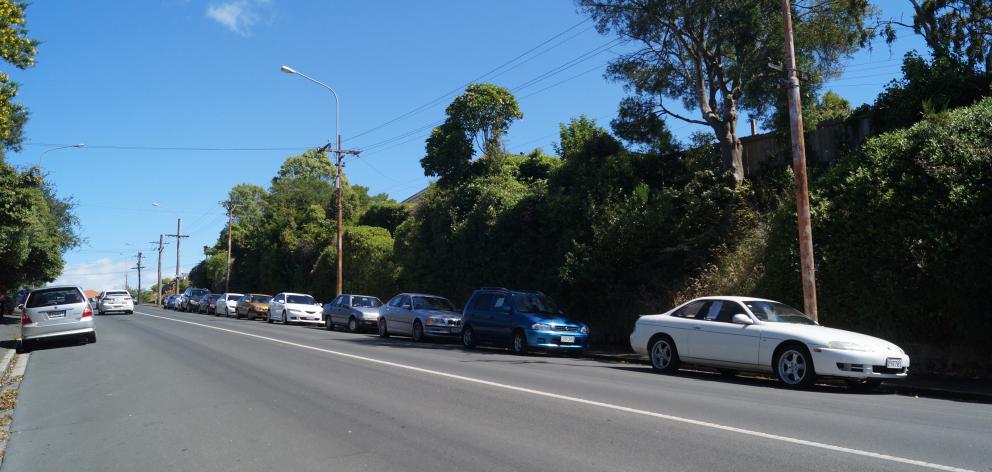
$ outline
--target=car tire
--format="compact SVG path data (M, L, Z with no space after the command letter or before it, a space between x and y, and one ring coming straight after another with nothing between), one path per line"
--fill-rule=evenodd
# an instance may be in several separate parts
M288 315L287 315L286 311L283 311L282 316L282 323L285 325L289 325Z
M21 339L17 346L17 353L29 353L34 346L34 342L26 339Z
M350 317L347 326L348 332L353 333L357 333L359 330L357 321L354 317Z
M380 337L385 338L391 337L390 336L387 325L386 320L380 319L377 324L378 324L378 332Z
M677 348L672 338L665 334L661 334L654 337L649 344L648 350L651 363L653 369L658 372L668 374L677 373L681 363Z
M266 322L270 324L274 323L274 321L272 317L270 312L266 317Z
M134 313L134 311L132 310L128 311L127 310L126 314L131 315L135 314Z
M462 343L464 348L471 349L476 346L476 342L474 338L474 334L473 329L469 326L465 326L462 331Z
M413 341L418 342L424 342L424 330L423 326L419 320L414 322L412 330L412 337Z
M335 325L333 322L331 315L327 315L325 318L325 329L329 331L334 331L335 329Z
M89 343L96 343L97 339L97 337L95 331L91 332L86 335L86 341Z
M875 390L881 385L882 381L881 379L850 379L846 381L847 385L850 390L862 393L867 393Z
M522 330L517 329L513 333L511 344L511 349L514 354L521 355L527 355L529 348L526 336Z
M815 383L816 375L811 355L806 347L797 343L787 343L779 347L776 351L772 367L782 386L792 389L807 389Z

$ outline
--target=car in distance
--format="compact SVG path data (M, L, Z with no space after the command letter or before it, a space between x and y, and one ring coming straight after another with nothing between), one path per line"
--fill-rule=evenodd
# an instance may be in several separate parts
M465 347L471 348L478 344L492 344L500 346L509 346L514 353L525 354L530 350L582 352L587 346L590 330L587 325L567 318L552 298L538 291L509 290L504 288L483 288L474 291L464 309L463 316L462 342Z
M665 313L639 317L630 338L631 345L636 352L649 357L654 370L667 373L675 372L682 363L701 365L720 369L725 373L748 371L773 373L784 386L791 388L809 387L820 377L843 378L854 388L867 390L876 387L883 380L901 379L907 377L910 359L902 349L888 341L854 332L821 326L798 310L780 302L755 298L726 296L694 299Z
M178 305L180 311L191 312L198 312L201 303L203 298L210 294L210 290L202 288L193 288L191 287L186 289L181 297L180 297Z
M388 303L380 307L380 317L378 323L378 332L381 337L388 337L393 334L409 336L415 341L422 341L427 337L458 337L461 331L461 314L448 299L434 295L414 293L401 293L392 298Z
M217 316L223 315L228 316L235 311L239 300L244 295L240 293L225 293L220 295L215 304L215 308L213 314Z
M321 308L311 295L297 293L283 292L274 296L268 304L267 317L267 322L280 321L285 324L296 323L319 324L323 324L321 317Z
M176 304L180 295L173 294L166 297L164 300L163 309L176 309Z
M239 299L235 312L235 317L240 318L243 316L248 319L253 320L260 318L264 319L268 313L268 306L273 296L266 294L246 294Z
M197 312L201 314L213 314L215 310L217 301L222 294L218 294L210 293L201 298L201 303L199 304Z
M21 348L27 352L39 339L67 336L77 336L89 342L96 342L96 334L93 321L93 311L80 288L73 286L54 286L33 290L28 293L21 308Z
M97 308L97 314L102 315L112 312L117 312L129 314L133 314L134 306L132 298L129 292L125 290L110 290L102 292L98 297Z
M323 316L326 329L334 330L337 325L346 326L348 331L354 333L364 329L374 329L377 325L380 314L381 301L376 297L364 295L343 294L323 306Z

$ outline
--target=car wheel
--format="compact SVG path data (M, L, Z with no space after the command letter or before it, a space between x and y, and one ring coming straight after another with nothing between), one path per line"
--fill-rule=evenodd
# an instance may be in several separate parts
M424 332L423 327L419 320L414 322L412 333L412 337L415 342L422 342L424 339Z
M875 390L882 383L882 379L850 379L846 381L848 388L854 391L865 393Z
M286 312L287 311L283 311L282 316L282 322L284 325L288 325L289 323L288 316Z
M378 322L378 328L379 336L383 338L388 338L390 335L388 331L387 323L385 319L380 319Z
M469 349L474 348L476 344L475 342L473 330L470 326L465 326L462 331L462 342L464 347Z
M272 317L271 318L271 313L269 313L266 315L266 319L267 323L272 324L274 321Z
M677 372L680 365L680 358L674 341L668 335L658 335L652 342L649 347L649 351L652 368L657 372L666 373L673 373Z
M96 343L97 339L95 331L88 333L86 337L87 342L90 343Z
M349 333L356 333L359 331L358 324L357 320L353 317L350 317L347 325Z
M527 354L529 348L525 334L520 329L514 331L511 346L512 352L519 355L523 355Z
M811 387L815 381L816 376L814 367L810 353L806 347L798 344L786 344L778 349L773 366L774 371L784 387L796 389Z
M132 309L131 311L127 311L126 314L131 315L135 314L134 313L134 312Z
M26 353L31 352L32 347L34 346L34 342L26 339L21 339L17 346L17 353Z
M325 329L329 331L334 331L335 327L335 325L333 322L332 318L329 314L325 319Z

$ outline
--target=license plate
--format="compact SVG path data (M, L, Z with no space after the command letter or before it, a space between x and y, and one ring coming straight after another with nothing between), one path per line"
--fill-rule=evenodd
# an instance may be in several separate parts
M902 366L902 359L898 358L888 358L886 361L886 367L889 368L901 368Z
M65 318L66 314L66 311L51 311L53 312L48 312L48 319L52 319Z
M560 342L563 343L574 343L575 341L575 336L561 336Z

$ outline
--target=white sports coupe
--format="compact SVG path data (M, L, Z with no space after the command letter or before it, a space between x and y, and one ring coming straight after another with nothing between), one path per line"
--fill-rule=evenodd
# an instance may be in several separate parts
M745 297L724 296L694 299L665 313L640 316L630 337L631 346L636 352L648 356L654 369L659 372L672 373L683 363L712 367L729 374L739 371L767 372L775 374L785 387L802 388L812 385L818 377L844 378L853 387L866 390L876 387L884 380L906 378L910 362L908 355L898 346L881 339L853 332L821 326L798 310L777 301Z

